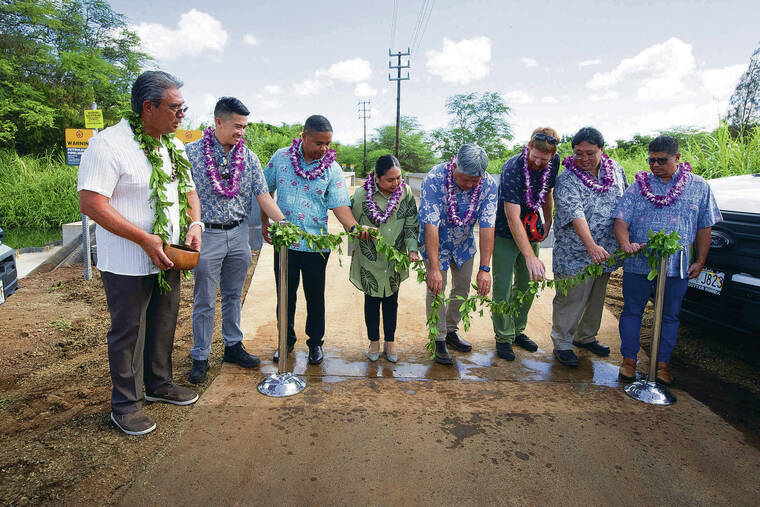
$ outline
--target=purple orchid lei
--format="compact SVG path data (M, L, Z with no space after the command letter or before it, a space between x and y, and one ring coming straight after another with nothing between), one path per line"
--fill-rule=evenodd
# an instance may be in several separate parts
M639 186L643 196L659 208L672 205L681 195L689 178L692 169L688 162L677 164L680 171L674 184L670 191L665 195L656 195L652 193L649 181L649 171L641 171L636 174L635 179Z
M483 177L473 189L465 216L461 219L457 214L457 201L454 189L455 185L454 176L454 168L456 161L456 156L450 162L446 164L446 187L448 203L447 206L447 216L454 226L459 227L466 226L472 223L483 185Z
M575 156L566 157L562 162L563 167L564 166L580 179L585 186L597 192L602 193L606 192L611 188L614 183L614 165L612 159L602 152L601 168L604 169L604 175L600 183L593 178L588 171L582 169L577 167L574 162Z
M540 181L541 188L540 189L537 198L534 200L531 184L530 175L530 170L528 164L528 155L529 149L526 145L522 151L522 155L524 162L522 170L525 186L525 191L524 196L527 207L536 212L539 210L545 201L548 192L550 173L551 160L542 170L543 172Z
M376 191L376 185L374 179L374 171L367 178L363 186L366 192L367 198L367 202L370 213L370 218L373 223L385 223L388 219L395 211L398 206L405 184L402 180L400 184L394 191L389 198L385 212L380 212L378 205L373 198Z
M232 158L231 162L229 183L225 185L220 174L218 165L213 153L213 140L215 129L209 127L205 129L203 136L203 150L206 166L206 175L210 180L214 191L219 195L231 198L237 196L240 190L240 183L244 167L244 140L242 137L232 149Z
M299 152L299 148L301 147L303 140L298 138L295 138L289 150L289 157L296 174L301 177L309 180L313 180L321 176L327 168L329 168L335 160L337 156L335 150L330 149L321 159L317 167L307 172L302 168L301 161L302 157Z

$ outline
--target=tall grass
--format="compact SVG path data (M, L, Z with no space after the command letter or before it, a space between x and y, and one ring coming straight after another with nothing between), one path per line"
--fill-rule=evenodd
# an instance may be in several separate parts
M79 220L78 197L76 192L77 176L77 168L65 165L62 155L32 156L21 156L9 151L0 151L0 225L5 228L35 227L42 228L60 227L61 224Z

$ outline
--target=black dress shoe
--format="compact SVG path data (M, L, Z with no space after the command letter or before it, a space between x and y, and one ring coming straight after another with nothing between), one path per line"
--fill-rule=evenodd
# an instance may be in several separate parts
M260 362L259 358L247 352L241 342L237 342L233 346L225 347L223 361L237 364L245 368L254 368L259 366Z
M498 357L499 357L508 361L514 361L515 355L511 343L503 342L496 342L496 348Z
M321 345L317 345L315 346L309 346L309 350L308 359L309 364L316 365L322 363L324 357Z
M453 359L450 354L447 348L446 342L442 341L436 341L435 345L435 354L434 358L435 362L445 365L453 365Z
M472 348L471 344L459 336L457 332L451 332L446 335L446 340L447 345L458 351L463 352L471 352Z
M274 363L278 363L279 361L279 347L274 353L272 359ZM294 344L292 345L288 345L287 348L287 355L289 355L293 352L294 348Z
M189 379L190 383L195 384L201 383L206 380L207 376L207 372L209 368L209 364L208 360L197 360L193 359L193 363L192 368L189 374Z
M610 348L607 346L602 344L595 340L596 341L586 343L582 343L575 341L572 342L573 345L582 348L586 349L599 356L604 357L610 355Z
M515 337L514 344L515 344L530 352L534 352L538 350L537 344L524 334L521 334Z
M554 357L562 364L566 366L577 367L578 365L578 358L572 350L556 350L556 348L553 352Z

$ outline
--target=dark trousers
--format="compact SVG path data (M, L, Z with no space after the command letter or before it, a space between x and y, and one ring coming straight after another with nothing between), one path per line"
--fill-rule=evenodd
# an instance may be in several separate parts
M325 287L326 267L330 252L306 252L289 249L287 269L288 281L287 289L288 309L287 338L288 346L292 346L297 340L294 328L294 317L296 309L297 293L301 277L303 278L303 288L307 306L306 334L309 335L306 344L310 347L322 345L325 328ZM279 320L279 292L280 288L279 277L279 252L275 252L274 259L274 267L278 298L277 313Z
M394 338L397 321L398 297L398 291L389 296L385 297L373 297L365 294L364 311L367 333L370 341L379 341L380 308L382 304L383 328L385 341L393 342Z
M157 281L157 274L141 276L131 276L100 272L111 318L111 325L107 337L109 364L112 382L111 408L115 414L133 413L141 408L143 397L143 386L148 393L159 393L172 383L172 351L180 298L180 276L177 270L167 270L166 279L173 290L165 294L160 293Z
M619 322L619 329L621 337L621 352L624 358L631 358L636 359L640 346L640 330L643 313L650 296L655 286L657 278L651 281L647 279L647 275L624 272L623 277L623 291L624 303ZM657 361L670 362L671 354L676 344L679 325L679 314L683 298L688 287L688 279L682 279L678 277L668 277L666 282L663 303L662 321Z

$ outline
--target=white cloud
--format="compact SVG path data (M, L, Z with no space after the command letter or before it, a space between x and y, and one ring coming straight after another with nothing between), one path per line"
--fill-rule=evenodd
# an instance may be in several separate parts
M367 80L371 77L371 67L368 61L360 58L337 62L326 69L317 69L312 76L292 85L295 94L301 96L313 95L324 89L332 86L335 80L348 83L360 83Z
M259 42L252 34L248 33L246 33L243 37L243 42L246 44L251 46L255 46L259 44Z
M205 50L221 52L227 43L228 35L221 22L209 14L192 9L185 13L181 14L176 28L171 28L155 23L143 23L130 27L141 39L144 50L152 56L159 59L172 59L187 55L196 55Z
M545 96L541 99L542 103L551 104L560 102L555 98L556 97L551 96Z
M694 95L684 79L695 71L696 64L691 45L682 41L675 36L660 44L656 44L643 50L634 57L623 59L617 67L610 71L596 73L586 86L593 90L605 90L622 83L630 83L638 86L637 98L646 101L664 99L685 98Z
M354 92L355 96L361 98L373 97L377 95L377 89L371 86L365 82L361 82L356 85Z
M727 102L735 89L741 76L747 69L747 64L738 64L716 69L703 70L700 75L704 87L707 92L718 101L722 103Z
M609 91L602 94L593 94L589 96L589 100L592 102L609 101L617 99L619 97L619 93L615 91Z
M532 96L525 92L521 90L517 90L510 92L503 95L507 103L511 103L519 105L525 105L532 104L534 100Z
M590 60L585 60L578 63L578 67L581 68L589 66L592 66L601 64L601 60L599 59L594 59Z
M280 86L276 85L265 85L263 89L265 92L271 95L278 95L282 93L282 89Z
M536 60L532 58L528 57L523 57L522 56L521 61L526 68L529 68L536 67L538 64Z
M279 99L262 99L257 102L258 108L263 109L273 109L281 107L282 103Z
M426 68L432 74L440 77L444 83L465 84L484 78L490 71L489 64L491 60L491 43L487 37L476 37L455 42L447 38L443 38L443 47L441 51L430 50L426 52L427 57Z

